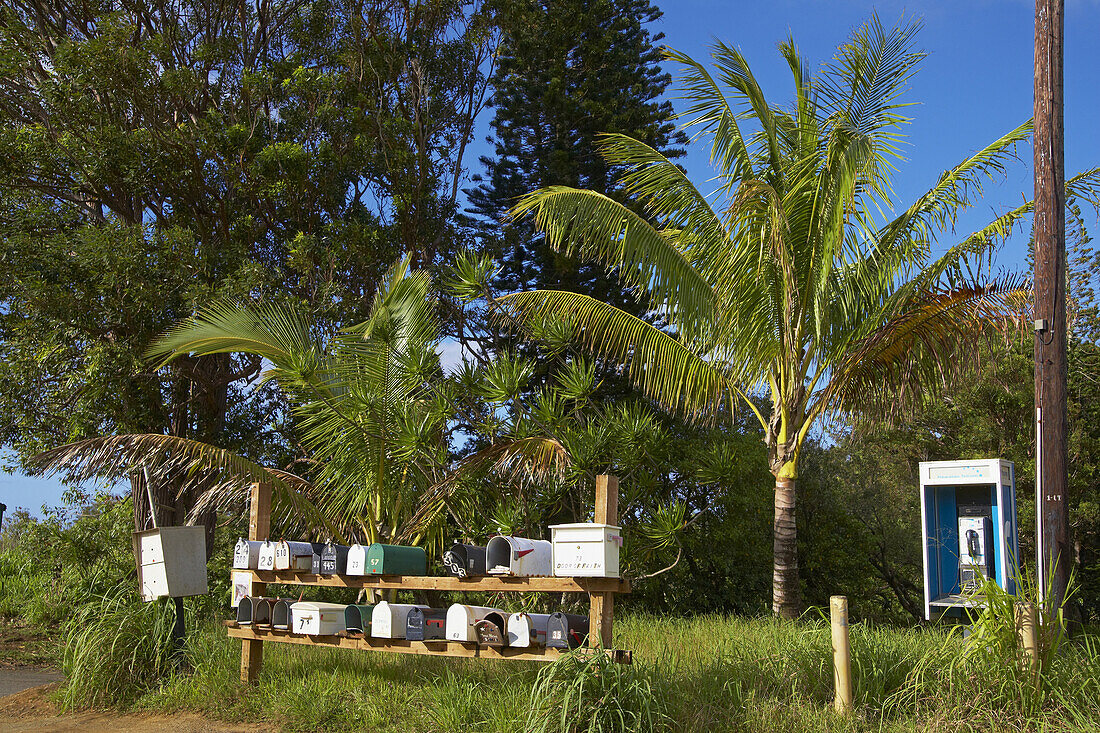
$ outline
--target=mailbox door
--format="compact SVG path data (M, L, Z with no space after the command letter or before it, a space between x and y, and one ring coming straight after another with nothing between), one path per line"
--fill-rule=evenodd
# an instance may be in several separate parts
M348 575L361 576L366 574L366 559L367 547L359 544L354 544L349 548L347 556L347 567L346 572Z

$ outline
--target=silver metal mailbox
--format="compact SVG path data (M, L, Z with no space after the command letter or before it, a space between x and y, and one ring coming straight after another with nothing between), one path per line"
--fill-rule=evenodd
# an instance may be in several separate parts
M552 576L552 545L549 541L507 536L498 536L490 539L486 549L486 561L487 573L493 575L529 576Z
M275 568L275 559L276 543L269 540L264 540L261 544L258 557L257 565L257 569L261 571L273 571Z
M259 541L253 541L242 538L239 538L234 549L233 569L246 570L258 570L259 554L262 543Z
M377 638L386 638L401 639L405 638L408 614L415 608L429 609L429 607L410 604L393 604L383 601L374 607L372 614L371 636Z
M292 629L292 613L291 609L293 601L286 599L279 599L274 605L272 609L272 616L271 625L273 629L284 630L288 630Z
M511 614L508 619L507 626L507 644L511 647L542 647L546 645L547 630L550 617L550 614L530 614L521 612Z

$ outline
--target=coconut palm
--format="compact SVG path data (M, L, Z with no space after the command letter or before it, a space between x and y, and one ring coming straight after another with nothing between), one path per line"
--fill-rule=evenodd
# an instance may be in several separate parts
M631 207L597 192L565 187L546 187L522 198L512 214L531 217L553 247L599 262L614 272L648 309L647 320L581 294L549 290L513 293L500 302L535 334L549 318L570 323L575 340L602 358L619 361L641 391L660 404L695 419L712 419L739 402L752 411L764 430L774 482L773 610L786 618L800 613L795 514L799 453L814 425L825 416L854 412L883 416L948 385L973 363L975 338L1010 326L1022 283L1016 278L982 279L989 252L1031 210L1026 203L932 258L932 249L991 177L999 175L1031 128L1022 124L941 175L933 187L904 210L896 205L891 186L906 121L902 93L923 55L912 46L917 24L886 30L873 18L840 47L834 59L812 74L791 40L778 46L794 77L794 102L786 107L769 104L741 53L721 43L713 48L716 73L682 53L667 53L682 66L685 128L708 144L718 189L706 198L676 165L647 145L624 135L605 135L601 149ZM1095 185L1095 171L1074 181L1082 189ZM771 399L761 408L750 397L762 391Z

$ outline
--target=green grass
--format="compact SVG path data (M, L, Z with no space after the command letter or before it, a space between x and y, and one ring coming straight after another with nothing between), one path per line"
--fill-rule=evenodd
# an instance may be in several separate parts
M1012 701L1010 688L1000 689L997 707L973 696L988 693L978 675L989 668L949 664L967 649L966 641L941 629L911 630L853 625L851 630L858 713L848 719L831 712L832 674L828 624L822 621L782 622L768 618L750 619L712 616L683 620L634 616L616 624L616 646L633 649L635 665L612 670L601 664L548 667L539 663L452 659L267 644L260 682L248 689L238 682L240 642L228 639L222 629L205 625L191 635L189 651L195 671L171 676L166 683L135 698L128 707L153 711L196 711L231 721L270 720L292 731L358 730L477 733L646 730L693 731L956 731L1090 731L1100 729L1100 650L1093 639L1065 644L1052 668L1041 700ZM1007 673L995 678L998 685L1009 685Z

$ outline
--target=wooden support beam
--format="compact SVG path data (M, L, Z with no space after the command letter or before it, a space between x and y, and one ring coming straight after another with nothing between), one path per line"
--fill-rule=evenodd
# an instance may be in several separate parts
M250 502L249 540L267 540L270 533L270 522L272 497L270 485L258 482L252 484ZM246 638L242 643L241 662L241 681L246 684L254 683L259 675L263 659L263 640L254 638ZM248 595L253 598L263 596L266 591L266 583L257 581L254 574Z
M590 591L589 644L601 646L606 649L611 649L613 641L613 632L614 592L602 591ZM594 523L617 525L618 483L617 477L608 475L598 475L596 481Z
M250 571L255 582L268 584L307 585L324 587L451 591L490 592L585 592L630 593L631 587L628 580L615 578L486 576L470 578L423 576L372 575L360 576L334 575L328 576L286 570L282 571Z
M307 636L264 627L256 628L233 625L228 626L229 637L258 643L262 640L311 646L409 654L428 656L442 656L466 658L501 659L550 662L560 658L567 650L552 648L539 648L495 647L479 646L475 643L442 640L420 641L366 637L360 634L345 634L321 636ZM628 664L632 663L631 651L606 649L605 653L615 662Z

